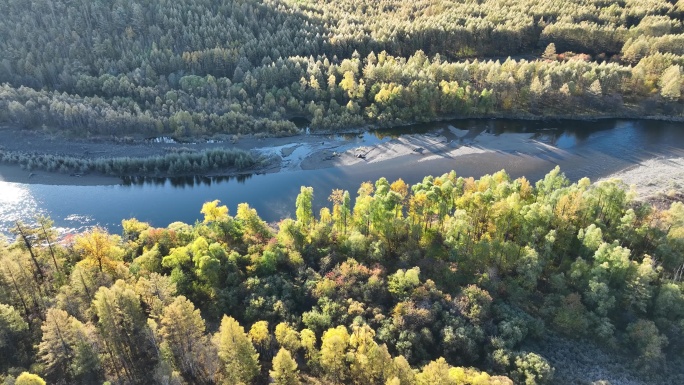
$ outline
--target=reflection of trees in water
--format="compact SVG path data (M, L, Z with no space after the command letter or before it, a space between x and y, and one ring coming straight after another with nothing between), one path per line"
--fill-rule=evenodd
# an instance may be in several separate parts
M176 188L180 188L200 186L210 186L214 184L235 180L239 183L244 183L253 176L250 174L242 174L235 176L194 176L172 177L167 178L159 177L138 176L130 177L122 177L122 184L125 186L141 186L145 185L164 186L169 182L170 186Z
M483 132L495 135L511 133L532 133L534 139L553 144L562 138L578 143L586 140L596 132L616 129L622 121L616 119L576 120L533 120L478 118L474 119L456 119L432 123L425 123L385 128L380 128L370 131L366 135L371 135L380 140L397 138L403 135L414 134L428 134L433 133L443 135L450 139L453 134L447 130L451 127L468 132L464 138L472 139ZM339 134L343 139L351 140L365 134L351 133L353 134ZM658 127L662 122L639 122L639 124L653 124Z
M288 120L293 123L294 123L296 127L301 129L304 128L308 127L311 125L311 121L307 118L303 116L294 116L288 119Z

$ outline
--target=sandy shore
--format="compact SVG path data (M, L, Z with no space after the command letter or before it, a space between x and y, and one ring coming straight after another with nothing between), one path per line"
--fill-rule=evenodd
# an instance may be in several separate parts
M675 197L684 193L684 158L680 157L674 157L672 158L658 158L646 160L637 165L633 166L602 179L601 180L616 178L633 187L636 191L638 199L653 200L663 196Z
M206 140L189 143L180 143L169 140L154 141L143 138L128 138L124 141L116 138L93 138L89 139L69 138L45 132L26 130L5 126L0 128L0 150L29 154L65 156L86 159L103 159L127 157L134 158L141 158L164 155L181 151L200 151L214 149L234 148L264 154L270 153L273 147L315 143L322 139L318 137L301 135L292 137L262 138L251 136L221 138L217 140ZM16 165L0 163L0 181L22 183L57 185L108 185L121 183L121 178L93 173L77 176L64 173L40 170L28 171ZM233 176L248 173L267 173L280 171L282 160L280 156L275 156L271 161L248 170L231 170L222 173L211 172L204 176Z
M327 134L300 135L291 137L271 138L244 137L234 140L191 143L155 142L144 140L132 140L125 143L113 139L71 140L47 134L4 127L0 129L0 133L5 139L2 144L2 150L90 158L141 157L163 154L181 149L199 151L212 148L236 148L253 152L272 160L268 165L242 172L262 173L305 170L347 166L352 167L410 157L417 162L426 162L438 159L450 159L465 155L480 154L491 152L533 155L558 149L530 138L532 134L509 134L493 135L477 130L461 130L450 126L431 133L379 138L370 133L341 135ZM22 183L87 185L114 184L121 182L119 178L90 174L77 177L55 172L36 171L30 172L13 165L0 165L0 181Z
M444 126L430 133L380 137L372 133L299 135L290 137L262 138L251 136L216 141L191 143L157 142L142 139L123 141L112 139L68 139L49 134L0 126L0 135L3 139L0 148L4 150L89 158L140 157L163 154L184 149L199 151L212 148L236 148L252 152L272 161L253 170L242 170L241 173L265 173L320 169L334 167L360 168L372 165L379 166L384 162L399 162L403 164L449 164L475 176L483 164L530 177L530 166L549 171L557 164L573 177L608 175L622 179L627 185L634 185L640 197L650 197L671 191L682 191L684 184L684 158L672 157L634 161L610 157L597 152L582 154L562 150L547 143L543 135L520 133L491 134L481 129L462 130L452 126ZM122 183L120 178L91 174L81 176L41 171L30 172L17 166L0 164L0 181L56 185L108 185ZM223 176L215 173L206 176Z
M477 154L496 153L535 155L550 151L555 152L560 150L539 141L532 139L533 134L506 134L494 135L485 132L462 130L451 126L434 133L403 135L397 138L390 138L371 145L366 144L356 145L347 143L313 151L303 159L300 165L301 169L316 169L339 166L354 166L382 162L410 156L416 162L427 162L442 159L455 159L461 156Z

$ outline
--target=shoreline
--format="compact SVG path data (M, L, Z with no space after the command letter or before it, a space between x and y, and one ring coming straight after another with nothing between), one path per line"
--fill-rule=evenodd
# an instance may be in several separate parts
M173 177L230 177L248 174L259 174L306 170L313 170L336 167L356 167L360 165L415 158L418 163L439 159L451 159L465 155L501 152L516 154L537 155L541 153L558 151L552 146L531 138L533 133L508 133L496 135L475 130L464 130L449 126L424 134L405 134L398 137L387 137L380 139L374 136L334 134L316 134L277 138L245 138L237 142L234 148L251 152L257 158L270 160L257 166L239 170L212 170L205 173L168 176ZM16 164L0 163L0 181L19 183L56 185L112 185L121 184L124 178L138 178L150 175L136 175L117 177L94 172L78 174L39 170L29 171ZM54 153L70 156L79 155L72 152L74 148L81 150L84 146L97 148L102 147L103 143L81 143L77 146L67 147L65 142L51 138L50 142L55 145ZM109 153L118 154L128 149L134 154L139 150L140 144L120 144L118 149L112 149ZM158 148L168 144L147 144L143 147ZM209 144L202 143L195 146L195 149L206 149ZM25 151L25 146L18 145L10 151ZM186 147L195 145L177 144Z
M123 184L126 178L227 177L306 170L314 170L335 167L352 167L389 161L425 162L437 160L446 161L469 155L478 156L495 153L517 157L523 156L536 158L565 157L577 155L554 146L544 136L531 133L507 133L493 134L477 129L459 129L448 123L457 124L461 120L506 120L553 121L558 120L583 121L621 119L613 116L575 118L571 119L542 117L529 118L492 117L446 119L429 123L444 125L423 133L407 133L396 136L377 137L372 130L382 130L377 127L359 127L352 131L338 132L315 132L283 137L265 137L253 135L224 140L191 143L169 142L153 142L145 139L123 140L112 138L71 139L58 135L9 127L0 127L0 135L6 138L0 146L1 151L30 153L35 157L46 155L67 156L89 160L93 160L129 157L133 159L162 155L182 151L194 152L218 149L236 149L251 153L260 161L257 165L238 170L234 168L213 169L206 172L161 176L137 173L120 177L94 172L84 174L37 170L29 171L16 164L0 163L0 181L18 183L56 185L112 185ZM599 180L621 175L631 179L631 174L625 173L649 161L614 168ZM658 175L669 175L665 172Z
M599 182L614 179L618 179L634 190L636 194L635 199L649 202L662 208L669 209L669 204L675 201L684 201L684 157L658 157L643 161L638 164L628 167L618 172L597 180Z
M94 186L101 185L117 185L121 183L121 178L110 176L95 174L86 174L78 177L63 173L38 170L30 171L24 169L20 166L15 164L0 163L0 182L4 182L24 184L64 185Z

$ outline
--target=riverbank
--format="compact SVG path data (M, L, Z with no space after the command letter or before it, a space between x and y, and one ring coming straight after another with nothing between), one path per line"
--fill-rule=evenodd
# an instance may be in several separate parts
M71 174L56 172L38 171L29 171L18 165L0 163L0 182L9 182L25 184L65 185L97 186L98 185L116 185L121 183L121 178L93 173L80 176L76 176L76 174Z
M487 120L473 119L427 124L396 129L339 134L317 132L286 137L240 136L223 137L179 143L169 138L125 138L68 138L48 133L0 126L0 151L28 154L33 157L65 157L84 167L82 161L99 164L118 159L137 166L124 168L130 177L148 177L185 176L218 177L338 168L357 173L396 166L407 171L417 169L433 174L438 169L453 169L465 176L480 175L504 169L517 176L525 175L530 181L540 177L558 164L572 181L588 175L593 179L633 169L637 166L651 167L647 160L657 156L669 159L684 155L681 150L673 156L667 148L683 141L676 123L662 123L654 128L650 122L601 121L581 124L582 120L562 121L548 121L544 124L505 120ZM96 172L94 167L87 172L76 171L50 172L44 170L0 163L0 180L19 183L67 185L101 185L122 183L121 179ZM255 161L239 167L209 163L209 167L201 165L202 154L213 151L242 152ZM179 154L186 154L190 161L186 169L173 168L174 175L166 175L170 168L139 166L151 159L173 158ZM634 141L661 145L634 151ZM657 172L663 179L658 185L668 182L668 176L677 170ZM647 178L650 171L632 172L637 174ZM630 128L636 124L642 126L635 131ZM658 130L661 125L668 127L666 131ZM586 142L590 135L594 144Z
M223 140L200 141L192 143L179 143L169 139L156 140L136 139L121 140L112 138L71 139L45 133L39 133L5 127L0 129L0 134L5 138L0 149L7 154L20 154L23 159L42 159L48 157L71 160L83 170L83 164L97 164L113 160L124 160L129 163L140 163L143 159L172 157L176 154L187 154L191 156L213 151L244 151L257 160L248 166L239 168L194 168L184 172L160 176L232 176L248 173L256 174L340 167L360 167L364 165L410 157L419 163L439 159L451 159L462 155L483 154L490 152L533 155L548 151L556 151L553 147L538 140L532 140L532 134L524 133L493 135L480 128L467 130L448 125L423 134L409 134L394 136L382 136L367 132L362 134L316 134L285 137L266 137L248 136ZM120 178L104 172L74 170L66 166L59 173L42 167L22 168L15 164L0 164L0 180L21 183L88 185L120 183ZM129 169L128 176L154 176L151 169L147 174L140 174L137 167Z
M660 158L650 159L611 175L600 180L615 178L622 180L626 184L634 188L636 195L636 199L648 201L658 206L662 209L667 209L672 202L677 201L684 201L684 157L662 157Z
M235 176L247 173L266 173L280 170L274 163L280 160L265 158L250 150L263 139L255 137L248 138L240 144L232 143L230 138L192 143L180 143L167 138L94 138L88 139L70 138L45 132L38 132L8 127L0 127L0 135L3 139L0 145L0 181L23 183L63 185L104 185L121 183L121 177L173 177L196 176Z
M523 155L535 156L545 152L562 152L552 146L539 140L534 139L534 134L528 133L507 133L496 135L479 130L464 130L451 126L426 134L408 134L395 138L387 138L376 143L369 144L332 146L313 152L301 162L301 168L307 170L331 167L358 167L364 165L406 158L418 163L439 160L455 159L460 156L491 153L501 153L513 155Z

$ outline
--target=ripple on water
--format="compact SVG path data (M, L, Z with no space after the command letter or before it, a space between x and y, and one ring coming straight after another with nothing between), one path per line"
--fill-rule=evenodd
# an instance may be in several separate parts
M20 220L26 223L33 224L36 217L40 215L44 215L49 216L49 212L43 207L42 202L33 195L29 186L21 184L5 182L0 182L0 235L10 236L10 230L14 225L15 221ZM61 223L54 228L60 236L77 233L87 230L93 226L95 221L91 215L85 215L71 214L62 219L54 218L56 222Z
M89 215L85 215L71 214L64 218L65 223L66 227L58 227L57 230L61 235L80 233L84 231L88 230L95 226L95 222L93 217Z
M26 221L29 218L34 218L38 215L44 214L44 210L39 207L39 203L31 193L29 189L25 186L20 184L5 182L0 182L0 233L8 234L15 221L20 220Z

